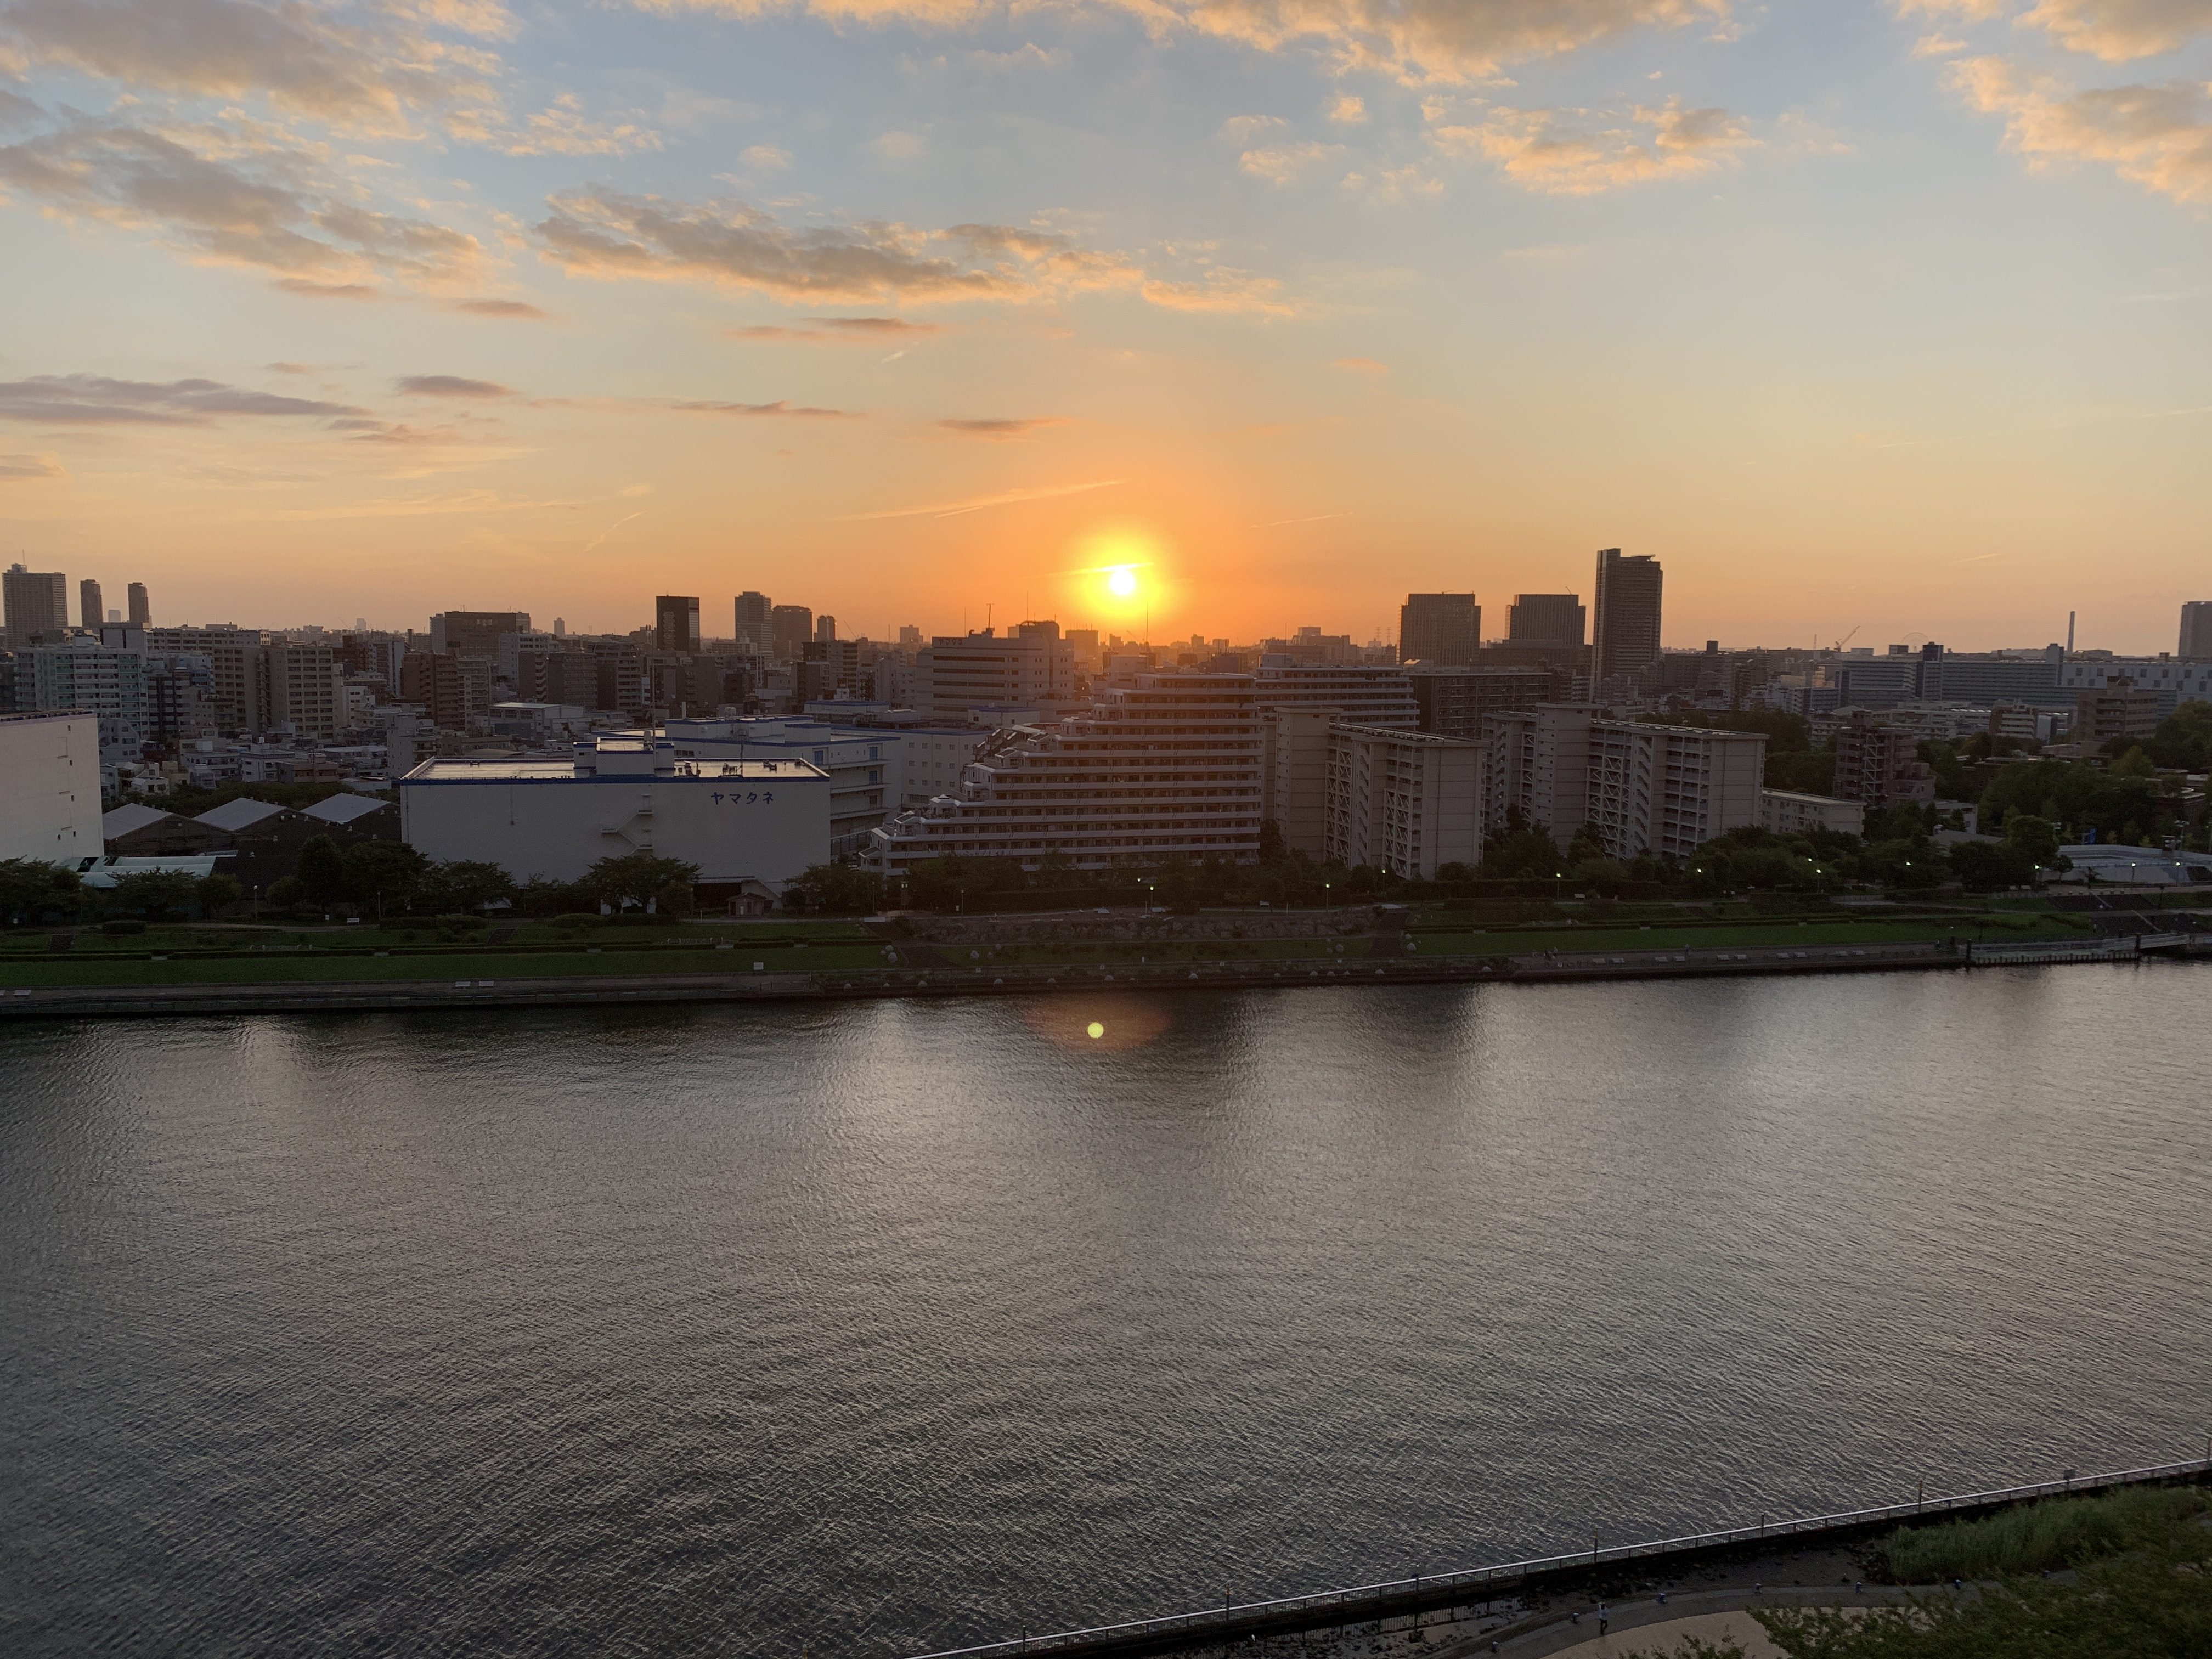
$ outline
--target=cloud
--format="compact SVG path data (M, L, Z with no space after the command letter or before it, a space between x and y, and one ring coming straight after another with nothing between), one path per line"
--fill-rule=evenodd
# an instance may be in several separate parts
M1309 172L1335 161L1346 154L1346 146L1311 141L1304 141L1285 145L1262 147L1243 151L1239 157L1240 172L1267 179L1279 187L1290 185Z
M2007 146L2023 155L2033 171L2048 171L2086 161L2110 166L2119 176L2179 203L2212 203L2212 106L2204 87L2189 81L2130 85L2073 93L2051 77L2027 72L2002 58L1982 57L1954 64L1949 82L1973 109L2005 118Z
M1066 496L1118 486L1127 480L1117 478L1068 484L1022 488L953 502L940 502L842 515L840 522L869 521L920 516L943 517L958 516L995 507Z
M450 309L471 314L507 319L546 320L549 315L544 309L529 302L509 299L490 298L474 298L452 301Z
M1096 9L1133 14L1157 35L1184 32L1229 40L1264 52L1316 46L1343 69L1378 69L1411 81L1486 76L1513 63L1558 55L1645 27L1674 28L1705 22L1723 29L1730 23L1730 0L1090 0ZM903 21L945 29L969 25L1000 13L996 0L631 0L639 9L666 15L697 10L748 18L800 10L838 23Z
M371 285L355 283L324 283L300 278L280 278L273 285L281 290L300 297L348 301L376 301L385 297L380 290Z
M1371 376L1382 376L1390 373L1388 366L1376 359L1362 356L1349 356L1334 360L1333 366L1352 372Z
M497 64L480 49L436 40L422 25L499 32L504 9L479 0L418 0L412 5L348 8L353 24L341 21L339 8L298 3L260 4L246 0L13 0L0 10L0 34L29 61L162 91L215 99L266 95L273 105L348 128L384 133L405 132L413 112L444 112L495 104L491 82Z
M1368 118L1364 100L1358 96L1346 94L1339 95L1332 103L1328 112L1328 118L1339 125L1363 125Z
M1273 282L1199 260L1195 276L1173 276L1148 270L1127 255L1089 248L1055 231L975 222L932 229L878 221L799 228L742 201L692 202L584 188L556 195L537 230L545 258L576 276L693 282L756 291L786 302L1021 303L1089 291L1133 291L1153 304L1180 310L1287 312Z
M1632 125L1589 126L1587 112L1502 107L1492 110L1480 125L1437 126L1431 136L1446 153L1484 157L1498 164L1508 178L1528 190L1548 194L1586 195L1654 180L1704 174L1737 160L1741 151L1757 143L1745 122L1721 108L1686 108L1677 98L1661 108L1638 107Z
M2172 51L2197 36L2212 32L2212 0L2044 0L2016 21L2022 27L2040 28L2064 47L2112 63L2127 62Z
M872 344L896 339L943 332L941 325L915 322L896 317L861 316L854 317L820 317L804 319L800 325L732 325L722 330L726 337L735 339L825 343Z
M206 425L228 416L359 418L368 412L352 406L252 391L199 378L151 384L78 374L40 376L0 384L0 418L48 425Z
M1066 417L1048 416L1020 418L945 418L935 422L936 427L959 435L1002 441L1024 438L1037 430L1069 424Z
M865 146L883 159L891 161L908 161L918 156L925 147L924 141L920 136L902 131L890 131L882 134Z
M762 143L748 147L741 151L738 158L740 165L748 171L757 173L781 171L789 167L793 159L792 153L783 147L772 143Z
M744 417L785 417L842 420L866 418L860 412L829 408L791 404L786 400L759 404L706 400L638 400L632 407L680 412Z
M50 452L33 454L0 454L0 483L66 478L70 476L56 455Z
M555 155L617 156L663 149L663 141L657 132L631 122L612 124L593 121L583 113L580 99L574 94L562 94L544 110L530 115L516 128L495 114L455 125L458 134L514 156Z
M446 374L403 376L394 381L396 390L404 394L420 397L482 400L512 398L517 395L513 388L494 382Z
M0 148L0 191L34 199L61 218L97 221L144 233L195 261L255 268L308 284L301 290L329 297L364 297L365 278L379 275L421 287L442 288L471 278L485 262L485 249L472 235L413 217L377 210L352 198L347 186L323 176L313 153L286 135L246 119L155 130L68 116L46 132Z
M1272 132L1287 130L1291 124L1281 117L1259 115L1234 116L1224 120L1218 132L1218 137L1229 143L1241 146L1250 145L1255 139Z

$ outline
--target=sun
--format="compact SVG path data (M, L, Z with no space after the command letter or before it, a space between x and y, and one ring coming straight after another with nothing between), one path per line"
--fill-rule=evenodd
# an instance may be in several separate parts
M1127 599L1134 595L1138 588L1139 580L1135 569L1130 566L1115 567L1108 572L1107 586L1109 592L1117 598Z

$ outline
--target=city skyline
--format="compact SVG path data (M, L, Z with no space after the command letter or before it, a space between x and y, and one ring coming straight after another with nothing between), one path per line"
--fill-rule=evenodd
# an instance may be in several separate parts
M2212 198L2205 14L2087 0L1904 0L1762 12L1724 0L1541 0L1395 14L1091 5L1048 12L720 3L252 5L250 0L86 0L0 15L0 206L12 243L0 290L26 330L0 362L0 553L36 568L149 583L173 617L353 618L391 627L455 605L526 604L588 630L627 630L653 592L801 592L855 632L916 621L933 634L1031 613L1126 632L1140 617L1078 604L1103 562L1143 563L1154 637L1326 625L1384 635L1404 592L1582 591L1592 547L1653 555L1669 570L1667 643L1933 638L1968 649L2032 643L2079 610L2085 635L2123 651L2163 649L2202 562L2205 201Z

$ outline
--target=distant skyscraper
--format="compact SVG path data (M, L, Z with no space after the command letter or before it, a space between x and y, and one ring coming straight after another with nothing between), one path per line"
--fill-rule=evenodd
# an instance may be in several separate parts
M1595 681L1632 673L1656 664L1661 654L1662 568L1652 556L1624 556L1618 548L1601 550L1597 556L1592 670Z
M105 620L104 599L100 585L96 580L87 578L80 581L80 625L88 629L97 629Z
M438 614L430 619L432 653L497 661L499 655L499 639L502 634L522 634L532 631L529 613L456 611Z
M838 636L836 619L834 616L825 613L814 619L813 639L818 642L827 643L836 641Z
M1401 661L1419 660L1433 666L1468 666L1475 663L1480 643L1480 610L1474 593L1411 593L1401 608L1399 654Z
M763 656L770 653L774 645L770 600L766 594L749 590L738 595L735 601L734 635L740 653Z
M1518 643L1547 644L1579 647L1586 643L1587 609L1576 593L1517 594L1510 611L1509 641Z
M131 624L143 628L151 625L150 605L147 587L143 582L131 582L127 586L128 620Z
M58 635L66 628L67 614L66 574L29 571L25 565L18 562L0 576L0 594L4 596L4 620L9 644L19 647L28 645L34 635Z
M696 653L701 649L700 601L697 597L662 595L656 597L654 640L656 648L663 652Z
M2186 658L2212 659L2212 600L2185 602L2182 607L2178 654Z
M771 653L778 661L796 661L801 657L803 647L812 635L812 614L807 606L786 605L775 606L770 611Z

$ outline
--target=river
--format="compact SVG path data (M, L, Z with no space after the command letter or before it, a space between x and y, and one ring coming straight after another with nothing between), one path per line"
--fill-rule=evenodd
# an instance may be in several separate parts
M1850 1504L2198 1455L2212 1359L2212 1137L2205 968L2160 964L1879 975L581 1012L284 1017L18 1026L0 1036L0 1648L10 1653L883 1654L1327 1586Z

